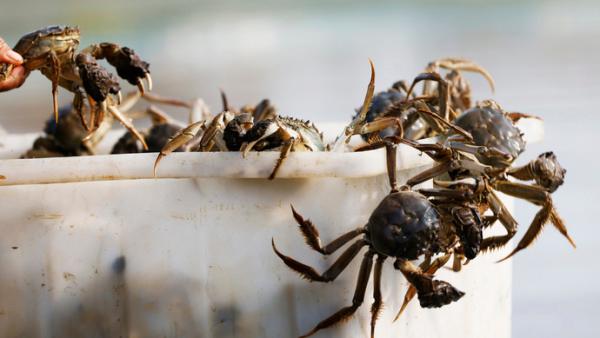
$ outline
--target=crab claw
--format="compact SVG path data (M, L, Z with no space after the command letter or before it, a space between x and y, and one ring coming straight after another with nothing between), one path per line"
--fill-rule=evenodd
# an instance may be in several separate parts
M358 122L360 123L365 120L368 110L369 110L374 93L375 87L375 72L373 60L369 59L369 62L371 73L370 79L365 97L361 110L358 116Z
M142 96L144 95L146 91L145 92L145 87L141 79L138 79L137 84L136 84Z
M116 106L108 105L108 111L128 130L142 143L144 150L148 150L148 147L143 136L134 126L131 122L130 119L125 116L120 112Z
M152 91L153 85L152 79L149 73L146 73L145 78L147 82L148 86L148 90L151 91Z
M248 142L244 143L240 148L243 158L246 158L247 155L257 143L263 140L279 131L280 127L276 121L272 120L263 120L256 123L246 134L246 139Z
M123 99L121 91L119 90L116 95L117 99L117 104L120 105L121 105Z

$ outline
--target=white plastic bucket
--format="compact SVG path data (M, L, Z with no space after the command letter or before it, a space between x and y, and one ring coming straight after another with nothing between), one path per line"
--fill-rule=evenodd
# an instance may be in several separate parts
M152 165L156 154L141 154L29 160L0 160L0 219L0 336L5 337L297 337L331 314L351 302L360 262L359 257L332 284L309 283L285 266L271 250L272 237L281 251L322 271L338 256L324 258L306 246L290 212L290 204L316 224L325 242L366 222L372 210L389 190L385 170L385 153L382 149L361 153L291 153L274 182L266 179L278 155L274 152L251 153L244 160L239 153L174 153L162 161L158 179L152 178ZM385 306L377 323L376 337L510 337L511 263L493 264L505 252L483 255L463 268L461 273L442 271L437 275L467 293L460 301L436 310L421 309L415 299L397 323L391 322L402 301L408 282L387 262L383 268L382 289ZM363 304L348 322L319 332L315 337L369 337L372 280ZM399 181L403 181L431 163L411 148L399 147ZM0 157L22 153L31 143L33 136L7 135ZM539 124L526 129L530 142L542 136Z

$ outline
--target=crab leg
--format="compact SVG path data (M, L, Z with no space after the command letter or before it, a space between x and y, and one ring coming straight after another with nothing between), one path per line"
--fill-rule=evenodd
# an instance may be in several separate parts
M268 178L269 180L273 180L275 178L278 171L281 166L286 158L287 158L294 145L297 141L296 139L292 137L284 142L281 149L279 158L278 159L269 177Z
M538 116L534 115L516 112L509 112L505 114L512 122L516 122L520 120L522 118L528 118L542 120L542 118Z
M449 88L445 80L437 73L421 73L414 79L408 92L406 97L409 97L417 83L423 81L433 81L438 82L438 92L439 110L439 114L442 118L447 119L449 118L448 104L448 100L449 96L448 91Z
M452 271L456 272L460 272L462 268L462 261L464 257L465 256L454 251L453 256L453 260Z
M277 114L275 109L271 104L269 99L263 99L255 108L253 115L254 122L255 121L260 121L264 120L268 118L274 118Z
M299 224L299 228L303 235L307 244L314 250L324 255L328 255L333 253L350 241L366 231L364 227L360 227L354 230L347 232L326 245L322 246L318 230L309 219L305 219L291 206L293 215L297 223Z
M499 181L494 184L494 188L502 192L515 197L525 199L534 204L542 206L541 210L537 213L528 230L517 246L508 256L501 260L502 261L507 259L515 254L519 251L528 247L541 232L545 223L550 221L555 227L569 242L576 249L574 241L569 235L566 226L554 208L550 194L541 187L535 186L531 186L514 182L504 181Z
M470 142L474 142L473 138L470 133L465 130L462 128L454 124L449 122L445 119L427 109L419 109L416 111L420 114L424 114L435 120L440 123L453 130L462 136L466 138L466 140Z
M146 92L143 94L143 98L150 102L168 105L174 106L191 109L194 106L189 102L173 98L165 97L159 95L154 93ZM138 93L134 92L134 93L139 95Z
M374 301L371 308L371 338L375 338L375 325L377 320L383 304L382 300L381 287L381 279L383 263L387 257L382 255L378 255L375 263L374 274L374 282L373 295Z
M366 241L361 239L356 241L341 254L331 266L330 268L326 270L323 274L319 274L314 268L297 261L292 258L285 255L278 251L273 240L272 245L274 251L281 260L291 269L297 272L304 278L310 281L323 282L330 282L336 279L340 274L360 251L365 246L369 244Z
M498 249L507 244L509 240L513 238L517 231L518 223L512 216L506 207L492 190L488 189L486 198L495 218L496 216L507 232L507 234L502 236L495 236L484 238L482 242L480 252L484 252Z
M357 122L360 123L365 120L367 112L370 107L372 99L374 94L375 86L374 84L375 80L375 72L373 60L369 59L369 62L371 70L371 75L367 90L363 104L360 112L355 120ZM356 122L353 126L351 127L355 127Z
M370 251L364 255L360 268L352 303L352 305L342 308L332 315L319 323L317 326L307 333L301 336L300 338L304 338L312 335L320 330L331 326L347 319L354 313L363 302L371 272L373 264L373 258L374 252Z
M112 105L108 105L107 110L127 129L141 142L144 149L148 151L148 147L146 143L144 138L131 122L130 119L125 116L119 111L117 107Z
M228 111L230 111L230 107L229 105L227 96L223 89L220 89L220 92L222 104L222 110L223 112Z
M202 129L204 127L205 121L199 121L188 126L177 132L161 150L155 161L153 168L153 172L155 177L156 177L157 170L159 162L165 157L194 138Z
M492 76L487 70L480 66L470 61L465 59L453 58L447 58L433 62L439 67L451 70L475 72L481 74L485 78L489 85L491 89L492 93L495 92L495 84Z
M358 152L371 150L378 149L385 146L386 148L386 161L388 176L389 181L392 193L399 191L397 181L397 174L396 170L397 158L397 144L401 142L402 138L395 136L389 136L380 141L375 142L356 148L355 151Z
M209 151L214 145L216 136L221 126L226 126L226 120L225 122L227 112L221 112L213 118L213 119L210 123L206 128L200 140L199 147L201 151Z
M357 126L361 125L364 121L372 100L374 94L375 86L375 71L373 61L369 59L371 74L370 80L367 89L363 103L362 108L360 112L354 119L345 129L342 135L338 136L332 148L334 151L338 151L343 144L347 144L350 140L351 136L355 135Z
M107 109L107 105L106 101L104 101L98 105L97 104L98 112L96 115L96 117L93 123L93 130L96 130L99 126L101 122L102 122L104 118L105 112Z
M86 96L85 91L82 86L78 86L74 88L74 93L73 106L77 113L80 119L82 124L86 131L91 132L92 128L87 122L84 115L84 99Z
M401 138L404 133L402 123L399 117L383 117L374 120L374 121L362 124L360 122L355 128L355 134L361 135L368 134L372 134L390 127L396 127L397 132L396 133L397 137Z
M51 66L51 74L52 74L51 78L52 86L53 108L54 115L56 124L58 121L58 87L60 75L61 71L60 62L55 52L51 51L48 55L48 58L50 62Z
M407 180L406 185L411 187L431 179L449 171L453 166L453 162L449 160L435 165L435 166L424 171L414 176Z
M513 161L512 156L497 149L493 147L479 146L469 144L465 144L460 142L451 142L447 143L451 148L468 153L475 155L479 154L488 157L499 157L509 162Z
M444 188L427 188L423 189L419 189L418 192L428 197L445 197L451 199L462 201L468 200L470 196L469 192L452 189ZM436 184L440 182L436 181Z

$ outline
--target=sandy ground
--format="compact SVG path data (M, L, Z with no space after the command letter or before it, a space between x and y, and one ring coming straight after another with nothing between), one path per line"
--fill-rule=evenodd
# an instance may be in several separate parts
M324 7L270 8L252 8L220 7L213 4L194 5L180 0L181 6L167 10L159 4L148 6L135 2L111 17L92 14L95 8L79 4L61 11L34 12L28 21L4 11L0 14L0 35L13 44L23 32L51 22L77 23L85 33L83 44L103 40L112 40L132 46L152 63L156 92L186 98L202 97L213 107L219 107L218 88L225 88L233 104L254 103L268 96L283 113L318 121L346 120L361 103L368 77L367 57L374 60L378 71L377 86L381 91L398 79L411 79L432 59L445 56L459 56L471 58L487 68L496 78L497 91L492 95L480 78L472 75L475 99L493 97L507 108L541 116L546 121L546 139L543 145L532 145L520 159L525 161L546 150L554 150L568 171L565 185L554 194L555 202L579 247L575 252L552 227L548 227L535 246L514 258L514 337L597 337L600 331L593 321L600 315L596 305L600 299L596 281L600 277L594 257L600 234L594 223L600 185L595 174L600 166L594 141L600 120L597 114L600 66L600 21L597 16L600 6L592 2L561 4L541 2L506 6L462 4L452 5L349 7L334 3ZM0 124L11 132L39 130L51 111L50 83L35 72L21 89L0 95ZM517 217L523 230L537 210L523 202L517 205ZM185 119L185 111L172 111L177 118ZM70 95L63 93L60 100L68 102ZM99 13L109 13L105 7Z

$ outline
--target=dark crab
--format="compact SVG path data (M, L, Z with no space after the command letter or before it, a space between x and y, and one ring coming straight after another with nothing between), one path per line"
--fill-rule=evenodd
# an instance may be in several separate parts
M182 128L181 125L175 122L165 113L157 107L151 106L144 112L151 117L152 125L147 131L142 132L146 140L148 149L144 150L140 142L131 132L127 131L117 142L112 149L111 154L139 153L144 152L159 152L178 131ZM185 147L181 146L173 151L184 151Z
M158 152L182 129L182 124L172 118L164 111L154 104L158 104L182 108L189 109L189 117L190 121L203 117L207 108L203 100L198 99L191 103L180 99L165 97L155 94L146 93L142 96L132 93L126 98L124 106L127 110L131 109L138 99L142 98L146 101L153 103L144 111L130 114L130 116L141 117L149 117L153 125L147 130L142 132L147 142L148 149L145 149L137 137L128 131L121 137L113 147L111 154L135 153L146 152ZM182 145L172 151L184 151L188 149L188 145ZM135 101L128 102L131 97Z
M394 267L399 270L416 290L421 306L426 308L441 307L459 299L465 294L444 281L435 279L411 262L421 256L431 257L440 251L443 245L439 236L442 225L442 219L435 207L425 196L417 192L395 190L395 159L396 149L388 143L387 148L390 181L393 188L391 193L384 198L372 213L366 225L346 233L324 246L321 243L318 231L311 221L303 218L292 206L293 215L308 245L316 251L324 255L332 254L346 244L358 237L363 236L354 241L324 273L320 274L311 267L281 253L272 241L273 249L277 255L288 267L302 275L307 280L321 282L332 282L342 272L359 253L362 248L367 246L368 250L363 257L352 304L343 308L319 323L302 337L307 337L319 331L349 318L362 303L373 266L373 260L376 255L374 273L374 302L371 309L371 337L374 337L375 326L377 318L382 306L381 283L382 265L388 257L394 259ZM448 256L442 256L431 263L431 266L443 265Z
M360 111L345 129L343 134L339 136L333 146L334 151L343 149L353 135L360 135L369 145L360 147L354 150L366 150L381 147L385 142L381 144L382 139L391 138L414 139L422 137L426 128L422 125L415 124L418 119L422 118L431 129L438 133L456 133L466 140L472 141L471 135L459 127L449 122L444 116L448 116L448 104L442 104L437 108L428 102L433 98L412 98L408 100L396 102L387 107L385 112L379 116L373 115L373 119L369 120L369 111L366 107L374 107L371 103L374 99L373 95L374 91L375 72L373 64L370 60L371 70L371 77L362 107ZM418 76L410 89L407 90L407 97L410 97L414 84L420 81L427 80L439 82L438 91L438 96L434 98L436 103L441 102L446 102L447 94L445 81L436 73L426 73ZM405 86L398 85L398 89Z
M52 82L52 91L55 119L58 123L58 109L57 90L60 86L75 94L74 106L80 115L81 122L90 133L98 128L106 111L118 120L139 139L146 148L145 141L128 119L116 108L120 101L120 87L115 77L95 61L99 59L105 59L116 68L118 75L133 85L137 85L141 93L145 93L145 88L142 80L147 79L149 90L152 84L149 72L149 65L141 59L132 49L112 43L94 44L77 53L80 40L80 32L77 27L59 26L49 26L23 36L13 49L24 57L23 65L28 71L39 70ZM0 81L10 74L13 65L0 64ZM85 122L82 108L86 97L90 105L90 123Z
M469 71L479 73L485 77L493 91L494 83L490 74L482 67L468 60L453 58L446 58L433 61L426 68L426 72L416 77L409 89L405 81L398 81L387 91L379 93L373 97L365 117L365 121L370 123L378 118L391 117L401 118L405 138L414 139L431 136L435 133L441 133L439 123L429 116L422 114L424 110L430 113L434 113L451 121L457 114L471 107L471 92L469 82L461 75L461 71ZM425 83L422 94L416 98L413 90L416 84L422 81ZM396 132L390 128L386 128L378 133L381 138L392 135ZM440 73L441 68L449 71L444 78ZM362 136L366 140L373 135L366 134ZM358 112L356 118L364 106ZM437 84L433 87L432 82Z
M94 152L94 146L92 141L86 142L84 140L88 134L81 124L78 114L70 104L59 109L59 124L52 118L47 121L44 130L44 135L37 138L34 142L32 149L29 150L21 157L26 158L35 158L54 157L71 156L92 155Z
M510 166L522 150L521 135L499 125L486 127L485 125L476 124L479 129L492 130L497 134L482 139L487 142L477 142L477 132L473 136L475 144L450 137L443 143L423 144L407 140L399 140L425 153L437 162L433 167L409 179L406 184L412 186L434 178L439 177L438 185L445 180L444 175L448 175L451 179L472 178L479 178L483 180L486 188L481 191L482 197L494 215L506 229L507 234L503 236L496 236L483 240L482 250L496 249L505 245L517 232L517 223L493 191L499 191L511 196L522 199L541 207L518 246L505 259L528 247L539 234L546 223L550 221L573 246L576 246L569 235L564 222L558 214L554 206L551 195L564 180L565 171L551 152L542 154L536 159L524 166L512 169ZM520 180L535 180L536 184L530 185L509 180L508 175ZM491 119L483 119L489 123L496 123Z

